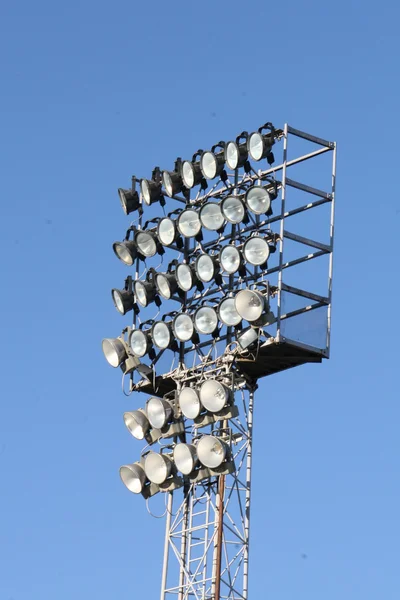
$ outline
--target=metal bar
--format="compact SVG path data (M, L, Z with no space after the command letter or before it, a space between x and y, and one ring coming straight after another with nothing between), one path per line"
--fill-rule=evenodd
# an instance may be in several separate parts
M215 550L216 554L215 559L215 600L220 600L221 582L221 566L223 530L224 497L225 485L225 475L220 475L219 480L217 500L217 508L218 512L217 527L216 546Z
M309 299L321 302L321 303L328 304L329 302L329 298L292 286L282 283L282 290L293 294L299 296Z
M327 252L331 252L331 246L316 241L285 230L284 235L285 238L290 239L299 243L323 250Z
M284 136L283 159L282 184L281 195L281 211L279 249L279 265L277 269L279 273L278 276L278 287L277 310L277 339L279 342L281 335L280 319L282 310L282 275L284 251L284 221L286 193L287 145L288 147L288 126L286 122L284 129Z
M330 350L331 322L332 298L332 289L333 267L333 256L334 234L335 205L336 179L336 171L337 153L336 142L334 145L332 169L332 201L331 205L330 228L330 243L332 250L330 257L329 264L328 287L329 302L328 309L327 338L326 345L327 355L329 358Z
M317 302L317 303L292 311L281 316L281 320L288 319L313 310L326 306L326 303Z
M249 553L250 531L250 511L251 489L251 469L253 454L253 424L254 402L254 388L249 391L249 400L247 408L247 427L248 431L247 446L246 475L245 515L244 523L245 543L243 557L244 557L243 566L243 597L247 600L248 596L249 582Z
M186 555L187 537L188 515L189 511L188 510L189 495L186 491L185 501L183 507L182 533L181 534L181 546L180 550L181 562L179 577L179 590L178 600L184 600L184 590L185 580L187 580L186 563Z
M267 177L283 170L284 163L281 164L263 171L261 171L261 175L248 175L241 180L241 184L245 185L253 182L258 179L265 180ZM332 147L325 147L298 157L286 162L286 167L292 166L313 158L326 152L332 151ZM201 204L205 200L222 194L228 191L225 187L212 191L196 198L197 199L190 203L191 207Z
M317 137L294 128L290 126L288 126L287 131L291 134L296 136L318 144L326 147L330 149L333 149L334 145L334 143L323 139L324 138Z
M313 187L303 184L294 180L286 178L286 184L294 188L299 189L306 192L323 198L330 199L331 199L331 194Z
M168 568L169 554L169 535L171 522L171 518L173 503L173 492L168 492L166 524L163 561L161 581L161 589L160 600L165 600L166 587L167 579Z
M209 519L210 507L211 502L210 501L210 488L208 488L207 499L206 518L205 522L204 543L204 550L203 554L204 558L203 565L203 579L205 580L207 572L208 545L208 536L210 523ZM206 584L204 580L202 591L202 600L206 600Z

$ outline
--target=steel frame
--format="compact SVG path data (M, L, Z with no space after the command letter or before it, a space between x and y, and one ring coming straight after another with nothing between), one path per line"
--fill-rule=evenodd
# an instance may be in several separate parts
M218 184L207 193L199 192L194 199L174 198L187 206L198 207L210 199L218 199L225 195L242 193L246 186L256 183L262 184L275 178L281 193L279 213L267 218L253 217L247 227L231 226L230 231L204 243L191 244L186 240L182 258L187 263L198 252L211 252L222 243L240 241L243 235L277 227L277 240L278 264L264 270L247 268L245 275L224 276L222 285L210 285L205 291L185 295L183 299L176 298L181 304L181 311L189 310L204 300L213 301L227 293L261 283L271 276L278 278L272 293L276 300L274 334L261 329L259 348L264 345L289 343L298 348L328 358L330 350L335 192L336 172L336 144L296 129L286 124L277 137L283 140L283 159L277 166L240 176L238 171L230 175L227 182ZM180 490L167 493L167 509L161 591L160 600L176 597L180 600L248 600L248 590L252 445L255 381L235 381L236 404L241 401L240 417L221 422L220 428L229 432L236 469L231 474L214 476L198 483L186 483L182 495ZM234 341L232 328L228 328L218 338L195 344L180 343L178 364L162 377L171 380L177 389L192 378L198 379L229 371L237 374L235 359L243 354ZM283 331L283 325L289 320L323 307L327 308L326 341L324 347L313 346L303 341L288 338ZM323 294L285 282L285 273L301 264L315 260L322 256L329 256L327 293ZM330 204L329 243L309 238L287 228L287 224L293 216L310 212L326 204ZM322 190L287 176L290 168L314 160L329 151L333 155L330 188ZM316 149L288 161L289 141L292 136L319 145ZM313 196L307 202L289 210L285 207L292 188ZM286 240L314 249L294 259L287 259L285 252ZM283 300L286 293L308 301L305 306L285 313ZM135 382L132 374L130 391L143 391L143 381ZM160 352L150 365L155 368L164 352ZM259 360L258 349L254 356L254 361Z

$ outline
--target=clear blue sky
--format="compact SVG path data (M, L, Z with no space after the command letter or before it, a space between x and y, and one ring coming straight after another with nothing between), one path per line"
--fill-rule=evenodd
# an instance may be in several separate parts
M61 2L16 0L2 5L0 19L0 150L2 294L0 300L1 329L0 482L0 600L158 599L164 523L147 515L143 501L126 492L118 477L118 465L135 458L138 448L123 426L122 414L129 406L120 391L120 375L107 366L100 348L101 337L117 333L122 323L111 302L110 291L126 273L110 249L127 224L119 205L116 188L129 185L130 174L149 175L153 165L172 166L173 159L271 120L278 126L285 122L339 143L332 358L321 366L306 366L263 381L256 408L250 599L299 600L375 599L398 600L400 593L400 486L398 361L399 319L398 315L400 210L396 164L399 134L399 10L396 2L252 1L95 2L91 0Z

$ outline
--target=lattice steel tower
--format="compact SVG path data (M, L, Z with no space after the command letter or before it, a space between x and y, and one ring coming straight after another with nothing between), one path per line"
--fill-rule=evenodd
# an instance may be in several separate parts
M136 399L140 392L148 395L144 408L134 407L123 415L129 433L147 443L137 462L120 468L121 480L131 492L142 495L149 503L154 495L163 492L166 504L166 527L160 600L247 600L248 592L253 414L258 379L305 363L320 363L330 352L336 144L285 125L281 130L268 123L252 134L243 131L233 142L219 142L209 151L198 150L189 162L177 159L173 172L154 169L150 180L140 179L140 195L133 176L131 190L118 190L125 214L135 213L136 220L130 225L123 241L114 243L114 252L121 261L135 270L126 278L124 288L112 290L114 304L121 315L133 310L133 325L124 328L120 337L103 339L103 351L110 365L121 368L129 383L128 393ZM276 163L274 155L281 151L282 159Z

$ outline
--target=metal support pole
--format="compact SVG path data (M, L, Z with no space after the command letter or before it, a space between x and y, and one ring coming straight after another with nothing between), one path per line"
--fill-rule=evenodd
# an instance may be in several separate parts
M247 600L248 596L248 580L249 558L249 544L250 530L251 486L252 460L252 444L253 422L254 400L254 396L255 388L252 388L249 393L248 412L247 417L248 439L247 446L246 469L246 483L245 506L245 517L244 521L245 539L244 553L243 576L243 596L244 600Z
M161 589L160 600L164 600L167 581L168 566L169 558L169 534L171 523L171 518L173 502L173 493L169 491L168 496L167 505L166 524L163 562L161 582Z
M328 289L329 303L327 313L327 338L326 345L327 355L329 358L330 348L331 318L332 298L332 289L333 267L333 254L334 232L335 203L336 174L336 167L337 153L336 144L335 142L333 153L332 176L332 188L331 195L332 193L330 224L330 244L331 250L329 262Z
M222 550L223 528L224 497L225 493L225 475L220 475L218 484L217 507L217 525L215 555L216 553L215 564L215 600L220 600L221 586L221 562Z
M285 211L286 189L287 148L288 142L288 125L285 123L284 130L283 163L282 176L281 203L280 241L279 242L279 262L278 285L277 314L277 341L280 342L282 338L281 329L282 299L282 269L284 261L284 233Z

